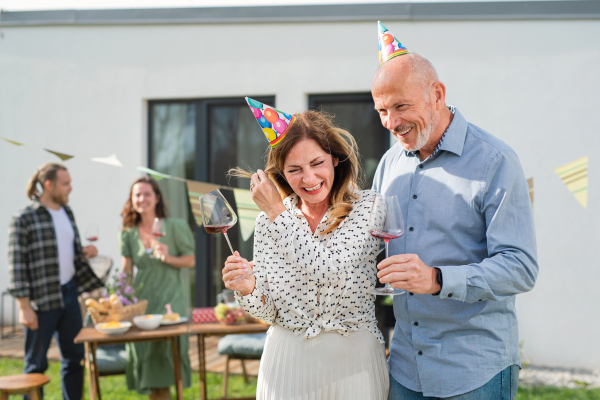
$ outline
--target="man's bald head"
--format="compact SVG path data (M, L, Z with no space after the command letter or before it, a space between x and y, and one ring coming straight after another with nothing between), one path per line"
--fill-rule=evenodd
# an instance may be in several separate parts
M374 87L400 81L409 84L415 84L423 94L424 98L428 100L431 87L433 83L438 81L438 75L432 63L422 55L414 53L409 53L404 55L398 56L384 63L377 71L374 77L372 86Z
M400 141L405 149L413 152L419 150L419 154L424 155L430 154L443 133L439 123L441 119L446 127L451 119L450 113L445 105L445 85L439 81L434 67L426 58L417 54L409 54L398 56L384 63L379 69L375 75L372 86L372 93L376 109L384 126Z

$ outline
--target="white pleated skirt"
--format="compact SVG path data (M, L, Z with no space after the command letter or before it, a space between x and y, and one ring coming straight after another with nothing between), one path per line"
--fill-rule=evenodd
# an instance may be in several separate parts
M275 324L269 329L260 365L256 400L387 400L389 385L388 365L385 356L385 348L370 331L364 328L350 333L347 338L336 332L321 332L317 337L302 340L302 336L296 336L292 331Z

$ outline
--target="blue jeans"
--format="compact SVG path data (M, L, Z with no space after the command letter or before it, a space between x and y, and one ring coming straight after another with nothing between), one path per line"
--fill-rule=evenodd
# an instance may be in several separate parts
M481 387L465 394L443 398L453 400L514 400L517 394L519 369L518 365L513 365L500 372L489 381ZM420 392L416 392L406 388L396 381L390 374L390 387L388 400L412 400L421 399L436 400L441 398L435 397L426 397Z
M82 327L82 320L80 307L78 301L78 294L76 282L73 278L71 281L61 287L65 308L56 310L36 312L38 319L38 330L32 330L25 327L25 348L24 373L43 373L48 369L47 353L53 335L58 344L61 354L61 373L63 400L78 400L82 399L84 369L82 363L84 356L84 346L73 342L75 337ZM28 396L24 396L24 400L28 400Z

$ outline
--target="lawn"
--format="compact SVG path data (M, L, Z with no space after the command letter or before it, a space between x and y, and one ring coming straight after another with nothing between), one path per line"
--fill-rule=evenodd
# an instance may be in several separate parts
M130 400L149 397L139 395L134 391L128 391L126 386L124 374L114 376L100 377L100 387L103 398L109 399ZM47 374L51 379L50 383L44 387L44 400L62 400L60 381L60 362L51 362ZM254 396L256 389L256 379L250 379L250 383L246 385L242 376L230 375L229 381L228 396L235 397ZM215 373L207 373L207 392L209 400L222 397L222 375ZM0 376L19 374L22 372L23 364L22 360L10 358L0 358ZM199 390L199 377L197 371L192 371L192 386L184 391L184 400L200 399ZM85 394L84 399L89 399L88 379L86 373L85 390ZM176 395L173 387L172 391L173 397Z
M534 387L532 388L519 388L516 400L600 400L600 389L575 389L544 387ZM101 377L101 383L102 395L108 399L130 400L141 398L136 392L128 391L125 384L124 375ZM60 387L59 362L51 362L47 375L51 377L51 382L45 386L45 400L58 400L62 399ZM256 380L252 378L249 385L245 384L241 376L230 376L228 396L234 397L253 396L256 389ZM222 394L222 374L207 373L208 397L212 399L220 398ZM9 358L0 358L0 376L15 374L21 373L23 364L21 360ZM184 391L184 399L199 399L199 380L197 372L192 374L193 382L192 386ZM85 399L89 399L86 376Z

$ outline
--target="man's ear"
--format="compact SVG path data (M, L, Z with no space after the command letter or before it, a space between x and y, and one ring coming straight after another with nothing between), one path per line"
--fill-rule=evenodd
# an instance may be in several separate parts
M46 180L43 185L44 192L45 191L51 192L55 185L54 184L51 180Z
M438 81L433 83L432 88L432 100L434 101L436 110L439 110L445 107L445 96L446 90L445 86L442 82Z

